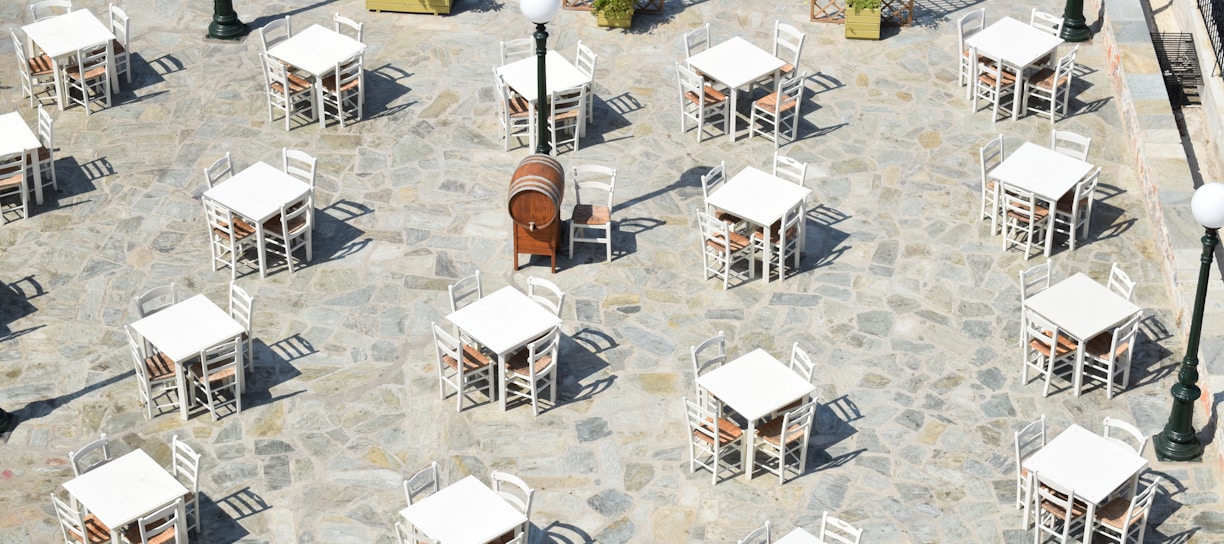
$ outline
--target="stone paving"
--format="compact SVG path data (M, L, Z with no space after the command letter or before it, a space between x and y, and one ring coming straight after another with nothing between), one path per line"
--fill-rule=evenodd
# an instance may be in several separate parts
M955 73L955 18L969 3L926 3L914 27L889 30L881 43L845 41L838 26L809 23L801 2L669 2L665 16L640 15L629 32L599 30L588 13L564 11L550 27L550 44L568 56L579 39L598 53L596 119L579 151L559 154L562 164L601 163L618 167L616 256L606 264L601 248L583 246L551 276L542 257L512 271L505 191L514 166L529 149L500 150L489 70L497 62L497 42L530 33L514 2L460 1L451 17L364 12L362 1L237 3L242 19L256 26L288 13L299 30L339 12L366 23L367 119L347 128L268 122L254 36L236 44L201 40L210 15L204 2L125 0L133 25L136 77L111 108L86 118L79 107L55 113L61 190L31 218L0 226L0 275L8 286L0 316L0 403L22 419L0 452L0 542L51 542L59 538L46 496L71 477L66 453L103 432L115 438L117 454L141 447L164 463L173 434L203 452L203 531L198 543L392 542L402 477L437 459L447 482L497 469L515 473L535 487L533 543L733 542L768 518L779 536L796 526L815 528L826 509L866 529L864 542L1025 542L1014 500L1012 432L1044 413L1053 435L1073 422L1098 431L1104 415L1132 420L1148 434L1161 430L1183 342L1172 323L1168 293L1153 255L1152 227L1140 203L1098 45L1083 44L1072 116L1058 125L1093 136L1092 159L1104 168L1091 239L1075 251L1055 250L1055 278L1081 271L1102 280L1116 260L1139 282L1135 298L1147 315L1130 388L1110 401L1096 386L1077 399L1063 386L1046 398L1019 379L1017 270L1039 262L1002 249L977 213L977 147L999 132L1012 150L1023 141L1046 143L1050 123L1037 116L991 124L987 112L970 113ZM133 319L130 298L172 280L182 296L201 292L224 304L228 273L211 271L199 198L205 187L199 169L229 150L240 169L258 160L274 163L285 145L320 156L314 263L292 275L281 265L264 279L245 267L236 281L256 297L256 362L243 413L213 423L208 416L143 418L122 327ZM693 210L701 201L699 175L722 160L731 171L770 164L773 148L763 139L696 138L678 131L673 63L684 55L679 34L709 21L715 42L737 35L767 45L775 19L791 20L808 33L800 70L810 73L800 139L782 152L810 162L808 185L815 189L806 257L798 274L776 283L750 282L725 291L701 277ZM732 356L760 347L783 359L798 340L818 359L819 416L806 474L782 486L769 475L711 484L708 472L689 473L681 398L693 391L687 348L724 329ZM483 404L456 414L453 400L439 401L429 325L447 314L446 284L481 269L486 292L546 275L567 291L559 405L534 418L528 407ZM1148 542L1224 542L1224 503L1216 463L1157 463L1148 447L1151 471L1165 480L1150 522ZM0 108L34 119L8 69L0 72ZM1032 2L986 1L988 17L1027 17ZM24 2L0 4L0 21L25 21ZM80 6L103 14L104 2L88 0Z

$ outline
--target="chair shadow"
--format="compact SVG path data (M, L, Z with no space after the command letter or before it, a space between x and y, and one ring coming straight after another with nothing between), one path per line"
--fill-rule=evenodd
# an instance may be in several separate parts
M1180 481L1169 474L1149 467L1139 478L1138 490L1143 490L1157 477L1161 478L1160 486L1150 508L1146 522L1149 528L1149 537L1144 541L1150 541L1152 536L1159 535L1165 539L1155 538L1156 542L1179 542L1176 540L1169 540L1180 535L1191 536L1193 530L1189 533L1184 532L1165 537L1157 532L1160 526L1177 512L1186 506L1175 498L1186 492L1187 488Z
M853 246L842 245L850 235L834 226L854 217L822 203L814 207L807 210L805 232L805 256L801 259L799 268L793 272L797 274L818 269L832 265L837 259Z
M266 511L272 508L264 499L253 492L249 486L214 501L206 492L200 491L200 541L227 544L241 541L251 534L238 521Z
M166 75L184 70L185 67L182 61L170 54L166 54L146 62L141 56L141 62L144 62L148 69L146 72L151 71L157 74L159 78ZM134 70L133 75L134 80L138 77L138 73ZM136 61L132 61L134 67ZM132 57L136 57L135 52Z
M80 165L75 157L58 155L58 149L54 165L58 190L44 187L44 206L56 205L58 207L60 199L80 196L97 190L96 182L116 173L106 157L100 157Z
M352 220L373 213L374 210L362 204L345 199L342 199L325 207L316 210L313 245L313 264L320 264L341 259L359 252L373 241L369 238L359 239L366 232L351 225Z
M1098 201L1093 204L1092 220L1088 230L1088 237L1077 239L1077 248L1097 242L1119 237L1131 229L1137 222L1137 218L1119 219L1127 213L1123 209ZM1062 251L1070 251L1067 235L1055 233L1054 247ZM1105 224L1103 228L1098 225Z
M594 544L595 540L588 533L574 525L557 521L555 521L541 529L537 529L536 534L540 535L534 544Z
M935 28L945 23L956 24L949 17L952 13L981 4L985 0L915 0L914 5L914 14L912 26L917 27Z
M645 108L640 102L628 92L604 100L599 97L597 88L595 92L589 98L595 101L593 108L593 119L586 127L586 132L580 139L580 147L587 147L592 145L631 138L632 134L610 139L606 138L606 134L631 126L625 115Z
M587 326L571 335L561 334L559 352L564 364L557 367L557 392L555 405L545 407L541 412L547 412L563 405L588 400L610 388L617 378L614 374L585 384L581 382L610 367L599 355L615 348L619 345L612 336ZM524 404L530 407L530 400L521 398L507 398L507 408Z
M863 448L833 456L828 453L828 449L857 433L857 429L852 426L852 422L862 419L862 414L857 405L845 394L826 403L819 403L816 408L808 449L807 462L798 478L811 474L844 466L868 450ZM770 474L763 469L758 473L753 462L753 474Z
M336 2L338 0L321 0L312 4L283 12L270 15L261 16L247 22L246 25L246 30L243 36L248 35L257 29L273 21L284 18L286 16L292 16L311 11L316 9Z
M1161 344L1167 340L1171 339L1172 335L1165 325L1155 316L1147 316L1142 318L1139 325L1140 329L1135 342L1135 350L1131 357L1130 384L1124 391L1137 389L1150 384L1157 384L1176 372L1180 363L1174 359L1174 353Z
M43 285L36 280L34 275L30 275L11 283L0 283L0 343L34 330L33 328L17 333L12 332L9 327L12 323L37 311L36 307L28 301L42 296L47 293ZM23 288L22 285L27 283L28 287Z
M10 423L9 434L21 422L40 418L50 414L57 408L86 395L115 383L132 378L135 374L135 369L131 369L105 379L85 386L74 392L48 399L33 401L18 409L8 411L13 418ZM7 441L8 433L2 438ZM29 330L39 329L40 326ZM20 331L24 334L29 331Z
M412 89L400 82L414 75L388 63L382 66L367 70L365 74L365 92L363 108L366 120L394 115L403 111L416 104L414 100L392 106L393 102L410 93Z
M164 74L175 72L183 69L182 63L168 54L153 60L159 64L154 65L137 52L130 52L130 58L131 82L129 83L126 75L120 75L120 96L130 94L133 100L130 101L138 101L144 98L166 93L161 91L139 97L135 96L134 91L151 88L165 83ZM124 100L125 104L130 100Z
M303 338L296 334L271 345L266 344L263 340L256 338L253 343L254 362L250 376L245 383L244 398L244 410L273 403L306 392L305 388L273 397L271 389L299 377L302 373L290 362L314 353L314 348Z
M505 7L505 2L497 0L464 0L457 1L452 4L450 16L454 16L464 12L481 13L494 13L501 12Z
M616 220L613 235L613 260L636 253L638 236L647 231L663 226L666 222L658 219L646 217L636 217ZM603 257L603 253L598 251L598 246L589 246L587 262L592 262Z

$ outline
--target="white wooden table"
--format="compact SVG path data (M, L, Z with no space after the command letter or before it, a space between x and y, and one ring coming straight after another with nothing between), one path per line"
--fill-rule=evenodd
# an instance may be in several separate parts
M498 394L502 410L506 409L506 360L512 353L550 330L561 322L558 317L513 287L506 286L448 315L447 319L464 333L498 355Z
M825 544L824 541L802 528L796 528L776 541L773 541L773 544Z
M549 50L545 56L546 90L550 95L579 87L591 82L592 78L582 72L568 60L555 51ZM537 72L538 60L534 53L530 56L499 67L495 70L510 88L527 100L533 102L537 99L538 89Z
M224 181L205 191L205 195L255 225L257 238L259 266L261 278L266 276L265 233L263 223L279 214L283 205L287 205L300 201L311 192L311 186L275 167L261 161L256 163Z
M227 313L202 294L194 296L132 323L131 328L161 352L175 361L176 379L182 417L187 420L191 395L187 387L184 363L205 350L242 334L246 329Z
M400 514L405 520L430 537L444 544L485 544L527 521L525 516L474 476L469 476L401 510Z
M64 110L65 96L61 65L75 55L78 50L92 46L106 44L107 70L112 93L119 92L119 79L115 68L113 46L111 40L115 39L114 34L88 10L78 9L62 15L49 18L22 27L30 43L35 45L52 59L53 64L58 106L60 111ZM34 49L30 46L29 51L33 53Z
M315 24L299 32L268 50L267 54L315 77L315 108L321 108L323 92L321 78L335 70L337 64L366 50L366 45L354 39L319 25ZM321 125L325 124L322 116L314 111Z
M1089 339L1112 328L1140 311L1139 307L1082 273L1077 273L1024 300L1026 307L1058 326L1061 332L1075 339L1080 344L1077 352L1073 380L1073 385L1076 395L1080 394L1082 383L1085 345Z
M745 479L752 479L753 442L756 422L777 410L803 398L815 390L814 386L808 381L762 349L758 348L697 378L696 383L748 420L748 428L745 432L743 457L745 464Z
M1033 65L1044 56L1053 54L1063 40L1023 22L1010 17L1005 17L964 40L967 46L975 48L978 54L989 58L1015 71L1017 75L1014 91L1014 104L1012 110L1012 118L1016 119L1024 105L1020 102L1025 70ZM971 86L976 82L970 81Z
M111 530L111 542L120 542L120 531L127 525L185 495L188 491L177 479L142 450L138 449L102 465L63 484L68 493ZM180 504L175 528L176 534L186 534L185 506Z
M0 115L0 157L20 153L27 155L27 163L33 165L32 171L38 174L36 150L41 147L41 143L22 117L16 112ZM34 179L33 187L36 203L42 205L44 198L40 174L36 175Z
M738 114L737 95L740 88L773 73L776 82L780 71L785 64L783 60L737 36L690 57L686 60L690 66L731 89L730 104L730 116L728 122L728 136L730 141L735 141L737 133L736 127Z
M1130 495L1134 496L1138 475L1147 465L1147 461L1133 450L1073 424L1023 462L1022 466L1030 472L1037 471L1042 479L1052 482L1065 489L1073 490L1076 497L1087 503L1086 519L1093 519L1095 508L1105 503L1109 495L1130 480ZM1086 524L1083 542L1091 542L1091 524Z
M1046 228L1045 256L1051 256L1054 235L1053 216L1058 200L1069 192L1094 169L1094 165L1063 154L1043 146L1026 142L986 175L989 177L1031 193L1050 203L1050 225Z
M805 202L811 191L801 185L777 177L767 172L751 167L746 167L714 192L707 201L709 205L744 219L766 230L767 240L772 239L772 225L783 217L792 208L799 206L801 217L806 215ZM805 220L801 219L799 224L797 250L799 254L803 253L805 242ZM766 257L764 267L765 282L768 283L770 278L770 261Z

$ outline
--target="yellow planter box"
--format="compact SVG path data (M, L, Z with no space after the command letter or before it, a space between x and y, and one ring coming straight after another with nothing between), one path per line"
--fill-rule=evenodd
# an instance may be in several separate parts
M452 0L366 0L366 9L372 11L388 11L412 13L441 14L450 14L451 8Z
M859 10L847 8L844 15L845 19L845 36L849 39L858 39L879 40L880 36L881 20L880 9L870 10L865 9Z
M628 28L631 26L632 18L632 13L628 17L618 18L608 18L601 13L596 15L597 25L601 27L614 28Z

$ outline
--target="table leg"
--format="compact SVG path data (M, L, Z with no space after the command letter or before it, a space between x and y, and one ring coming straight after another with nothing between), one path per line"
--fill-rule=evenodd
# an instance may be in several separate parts
M755 433L755 420L749 420L747 429L743 438L744 445L741 460L744 466L744 480L750 481L753 474L753 440ZM719 460L715 459L715 466L717 470L719 464Z
M1084 501L1087 503L1086 510L1086 514L1084 520L1084 530L1082 542L1085 544L1091 544L1092 540L1092 523L1095 513L1096 504L1088 501Z
M41 171L38 164L38 157L37 150L27 150L27 161L34 173L34 188L35 200L36 204L41 205L44 203L44 198Z
M737 105L738 89L728 86L728 90L730 94L730 103L727 122L727 129L729 141L734 142L736 139L736 127L738 119L738 110Z
M763 266L764 282L768 284L770 282L772 253L774 249L774 244L772 240L773 229L772 225L768 225L763 228L765 236L764 244L766 249L766 257L764 260ZM780 263L779 269L782 270L782 263Z
M1083 374L1085 353L1085 345L1088 339L1077 339L1078 343L1076 354L1075 363L1073 369L1073 387L1075 396L1080 396L1082 391ZM1054 370L1051 367L1051 372Z
M1047 258L1051 256L1054 237L1056 215L1055 210L1057 206L1057 200L1049 203L1049 215L1046 217L1049 222L1046 227L1046 236L1044 254ZM1075 234L1072 232L1071 237Z
M183 366L183 362L176 361L175 369L176 377L176 386L178 389L180 409L181 416L186 421L189 417L190 400L192 396L187 378L187 372Z
M256 222L257 240L258 266L261 278L266 278L266 272L265 231L263 225L263 221ZM292 258L291 256L287 256L287 258Z
M506 411L506 382L505 378L506 374L506 365L505 356L509 354L498 354L496 371L498 375L493 378L497 380L497 394L502 411Z
M1016 67L1016 77L1013 94L1013 103L1011 115L1012 120L1017 120L1023 102L1021 93L1024 76L1025 68Z
M323 89L322 84L323 78L320 76L315 76L315 102L312 106L312 113L318 120L321 128L325 128L325 117L322 110L324 106L323 103Z
M54 80L56 89L57 103L58 111L63 111L66 98L64 87L64 83L59 62L57 58L52 58L52 64L54 75Z
M106 56L106 66L108 76L111 94L117 94L120 89L120 84L114 57L113 41L106 41L106 47L107 51ZM128 69L131 70L130 59Z

